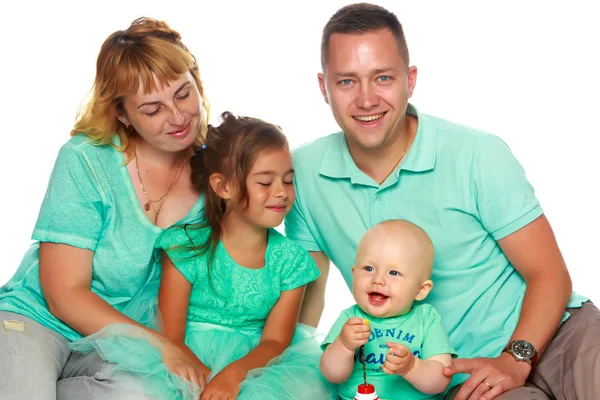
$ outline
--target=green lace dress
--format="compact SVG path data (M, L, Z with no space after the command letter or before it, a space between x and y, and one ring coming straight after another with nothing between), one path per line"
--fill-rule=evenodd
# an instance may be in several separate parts
M187 321L186 344L212 372L209 380L230 363L244 356L258 345L267 316L283 291L295 289L317 279L319 272L310 255L299 246L276 231L269 229L264 268L250 269L237 264L228 254L222 244L218 245L213 263L208 269L208 255L199 256L191 247L203 243L207 234L207 230L172 228L164 233L156 245L165 250L175 266L192 285ZM130 388L160 399L196 399L201 390L168 371L161 361L160 346L139 332L133 333L130 326L112 325L97 334L72 344L74 350L85 352L96 349L104 359L115 364L114 380L121 380ZM323 379L318 367L321 351L313 328L299 324L291 345L282 355L270 361L266 367L250 371L242 384L238 399L320 399L337 398L335 389ZM134 381L121 372L139 376L138 388L132 387ZM140 314L147 313L148 302L140 300ZM153 296L141 294L140 298Z

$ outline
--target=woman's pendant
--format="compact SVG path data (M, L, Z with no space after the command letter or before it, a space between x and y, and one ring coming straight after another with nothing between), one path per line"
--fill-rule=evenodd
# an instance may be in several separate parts
M151 207L150 203L148 201L146 204L145 202L144 208L146 211L150 211Z

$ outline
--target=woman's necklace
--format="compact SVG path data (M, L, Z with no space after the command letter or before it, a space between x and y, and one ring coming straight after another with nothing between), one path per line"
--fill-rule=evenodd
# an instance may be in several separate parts
M412 129L409 129L409 137L407 138L407 142L404 149L396 162L388 173L379 183L379 185L383 184L388 177L390 176L400 163L403 159L407 153L411 144L413 136L412 131Z
M136 152L135 163L136 170L141 188L143 192L146 202L144 206L145 211L150 211L151 207L155 212L154 223L156 225L159 215L167 196L179 178L184 164L183 160L177 170L176 174L173 180L164 195L160 198L156 200L150 200L148 196L142 180L141 175L139 170L138 159L137 153ZM155 207L155 202L157 204Z

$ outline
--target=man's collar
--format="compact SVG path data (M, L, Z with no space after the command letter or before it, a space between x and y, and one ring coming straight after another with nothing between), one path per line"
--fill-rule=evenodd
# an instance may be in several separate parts
M415 107L409 103L407 109L407 115L415 116L418 120L418 126L416 136L410 150L401 164L401 168L395 172L395 178L397 178L400 169L416 172L421 172L433 169L435 165L437 137L435 129L432 125L427 123L427 116L420 115ZM324 155L319 172L322 175L332 178L347 178L351 179L352 183L373 186L374 181L360 170L356 165L349 151L347 142L344 133L340 132L329 145Z

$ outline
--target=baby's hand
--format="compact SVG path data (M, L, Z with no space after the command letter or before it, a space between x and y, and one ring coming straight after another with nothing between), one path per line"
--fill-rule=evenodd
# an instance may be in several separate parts
M413 354L406 346L392 342L386 342L389 349L384 365L382 367L382 371L388 374L395 374L403 376L409 372L414 366L416 361L416 357Z
M364 320L360 318L354 317L347 320L343 327L339 337L344 347L350 351L355 351L359 347L368 341L370 334L370 325L368 324L368 320Z

